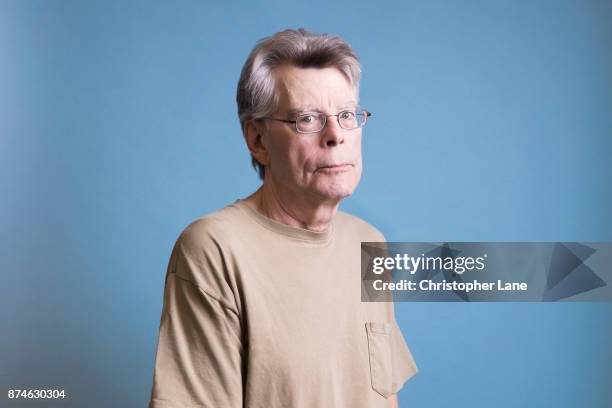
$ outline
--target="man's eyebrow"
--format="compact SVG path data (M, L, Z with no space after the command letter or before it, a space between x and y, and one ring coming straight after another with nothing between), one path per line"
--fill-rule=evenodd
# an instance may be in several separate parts
M305 112L320 112L322 111L318 109L311 105L306 105L301 107L289 109L288 114L291 115L299 114ZM358 103L355 101L350 101L340 105L337 109L340 110L348 108L358 107Z
M358 107L358 102L354 101L349 101L351 102L348 102L339 106L338 109L339 110L345 109L348 108L354 108Z
M288 111L289 114L291 115L298 114L304 112L317 112L317 111L314 107L310 105L308 105L301 107L297 108L293 108Z

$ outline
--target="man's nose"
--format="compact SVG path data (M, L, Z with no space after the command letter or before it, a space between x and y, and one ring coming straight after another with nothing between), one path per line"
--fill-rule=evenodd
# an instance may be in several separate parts
M341 128L339 124L336 116L328 116L326 122L325 126L322 132L322 142L324 146L329 147L335 146L344 143L345 130Z

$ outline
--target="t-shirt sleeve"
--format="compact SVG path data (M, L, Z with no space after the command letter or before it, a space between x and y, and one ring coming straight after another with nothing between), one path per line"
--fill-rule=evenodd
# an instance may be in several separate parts
M397 323L395 318L393 297L391 293L390 301L385 302L387 318L391 325L391 334L390 343L392 359L392 393L397 393L409 379L419 371L411 352ZM386 242L385 237L380 233L379 242ZM386 245L384 251L387 252Z
M239 314L236 308L216 291L205 288L195 283L189 277L208 273L199 269L205 264L190 259L190 253L178 242L173 251L166 277L163 306L155 362L153 384L149 408L225 407L230 408L243 406L243 369L244 351Z
M396 393L403 387L404 383L418 372L418 369L411 353L404 339L400 329L395 320L392 320L391 339L390 338L392 359L392 393Z
M389 301L385 303L387 310L387 318L391 325L391 331L390 344L392 359L392 393L396 393L402 388L406 381L415 375L418 371L415 361L409 348L407 345L401 330L395 318L394 305L394 301Z

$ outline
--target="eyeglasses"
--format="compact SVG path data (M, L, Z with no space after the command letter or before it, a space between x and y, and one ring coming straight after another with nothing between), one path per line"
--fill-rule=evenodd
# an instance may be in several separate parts
M359 108L356 109L347 109L333 115L328 115L318 112L308 112L302 113L296 116L295 120L288 120L269 117L260 118L263 119L295 124L295 128L298 133L316 133L321 131L325 127L328 117L335 116L341 129L352 130L363 127L366 123L368 118L373 115L371 113Z

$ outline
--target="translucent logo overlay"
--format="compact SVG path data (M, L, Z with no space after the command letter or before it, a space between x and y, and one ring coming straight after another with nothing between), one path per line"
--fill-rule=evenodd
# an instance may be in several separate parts
M458 301L462 302L513 301L612 301L612 243L481 243L471 242L441 243L365 242L361 245L361 271L362 281L361 300L370 302L385 301Z

